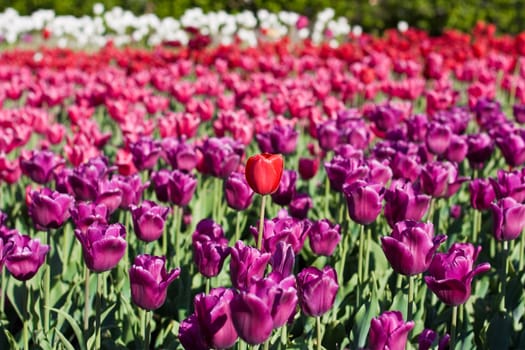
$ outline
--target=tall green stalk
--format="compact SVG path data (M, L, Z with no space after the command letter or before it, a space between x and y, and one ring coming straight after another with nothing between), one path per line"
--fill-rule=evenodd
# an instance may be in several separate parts
M322 327L321 320L320 316L317 316L316 319L317 337L317 350L321 350L322 348Z
M261 250L262 248L262 244L264 225L265 211L266 201L266 197L267 196L263 195L261 201L260 217L258 231L257 249Z
M414 293L414 276L408 276L409 287L408 292L408 296L407 315L407 321L408 321L412 320L413 314L412 316L413 311Z
M450 331L450 344L449 348L452 350L456 349L455 348L456 342L456 338L457 318L457 306L453 306L452 309L452 313Z
M51 268L49 256L49 253L46 257L46 267L44 277L44 300L43 304L44 310L44 328L45 334L49 334L50 324L50 280ZM51 249L50 241L51 231L49 228L46 234L46 243Z
M90 271L88 267L84 264L85 270L85 279L84 300L84 307L83 324L83 328L86 333L89 328L89 320L90 306L89 285Z
M97 285L96 308L96 312L95 335L95 349L100 349L101 347L101 311L102 297L103 291L101 290L102 288L102 277L103 273L98 273L97 276Z

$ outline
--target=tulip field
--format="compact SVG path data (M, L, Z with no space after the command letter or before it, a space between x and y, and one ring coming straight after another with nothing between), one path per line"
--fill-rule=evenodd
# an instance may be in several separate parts
M197 21L203 15L193 11L195 27L176 20L121 20L122 26L112 25L100 7L96 16L70 28L95 28L74 34L59 25L76 19L40 14L14 28L0 27L0 349L328 349L525 349L525 34L498 34L494 25L480 22L469 34L449 29L437 37L403 23L381 35L368 34L327 12L315 22L297 14L217 14L219 19ZM224 26L234 22L235 27L226 33ZM0 16L18 19L11 11Z

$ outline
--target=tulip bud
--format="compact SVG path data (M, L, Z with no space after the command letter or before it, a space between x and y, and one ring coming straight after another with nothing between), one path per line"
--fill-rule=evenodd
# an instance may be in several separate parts
M71 196L57 192L47 188L44 188L39 191L34 191L30 193L31 201L29 208L29 214L38 230L46 230L52 228L59 228L70 216L70 208L72 207L74 200Z
M340 229L340 225L332 223L326 219L322 219L314 223L309 232L309 238L310 246L313 252L318 255L331 256L335 250L341 239Z
M404 322L401 312L397 311L388 311L376 318L372 319L369 334L368 349L373 350L382 350L387 349L398 350L405 349L408 335L415 325L414 321Z
M314 267L308 267L303 269L297 276L297 285L300 305L304 314L314 317L321 316L330 310L333 306L339 286L337 280L337 276L335 271L331 266L326 266L322 271Z
M245 173L246 179L251 188L257 193L264 195L273 193L278 189L283 172L284 162L283 157L279 154L273 154L263 153L250 157L247 162Z
M167 294L167 287L180 275L180 267L167 272L165 266L166 257L160 257L144 254L136 257L129 271L131 294L133 302L140 307L146 310L154 310L159 308L164 304Z
M160 238L163 234L167 216L171 208L159 206L154 202L146 200L142 202L141 206L131 206L131 213L133 221L134 230L140 240L147 242L151 242Z
M349 185L345 185L343 188L344 193L347 201L349 214L352 219L356 222L363 225L367 225L375 221L382 209L382 204L384 189L381 185L373 184L369 184L361 180L359 180Z
M26 235L22 235L17 232L9 238L10 246L12 246L8 255L3 257L5 258L5 265L14 278L21 281L26 281L33 277L44 263L46 254L49 252L50 247L47 245L41 244L39 239L32 239ZM9 246L6 243L5 247Z
M232 172L228 178L224 183L224 189L226 200L228 206L236 210L245 210L251 205L254 192L253 191L250 186L247 182L244 174L237 172Z
M495 204L490 205L493 215L493 232L496 239L501 241L502 240L506 241L513 240L519 237L525 226L525 205L516 201L510 197L502 199Z

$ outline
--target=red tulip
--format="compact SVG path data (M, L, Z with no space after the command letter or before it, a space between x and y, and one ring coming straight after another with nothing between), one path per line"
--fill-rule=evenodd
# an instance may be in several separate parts
M246 179L251 188L257 193L264 195L270 194L274 192L278 189L283 171L284 163L282 155L276 154L263 153L250 157L247 162L245 173Z

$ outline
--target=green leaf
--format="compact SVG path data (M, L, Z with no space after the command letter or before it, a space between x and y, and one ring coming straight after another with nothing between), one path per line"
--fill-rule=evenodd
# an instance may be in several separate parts
M61 344L68 350L75 350L75 348L60 331L58 328L54 328L54 330L56 334L60 340Z
M490 349L510 349L511 331L512 325L510 319L506 316L500 314L496 314L496 315L492 317L489 327L487 331L487 344Z
M372 318L378 315L380 310L378 301L376 295L374 294L371 300L366 302L360 307L355 316L354 323L350 336L351 340L353 340L353 344L352 348L362 348L364 347L369 330Z
M82 350L86 350L85 340L84 339L83 332L80 327L72 316L62 310L54 308L49 308L50 310L55 312L66 319L71 327L76 337L79 344L80 349Z

